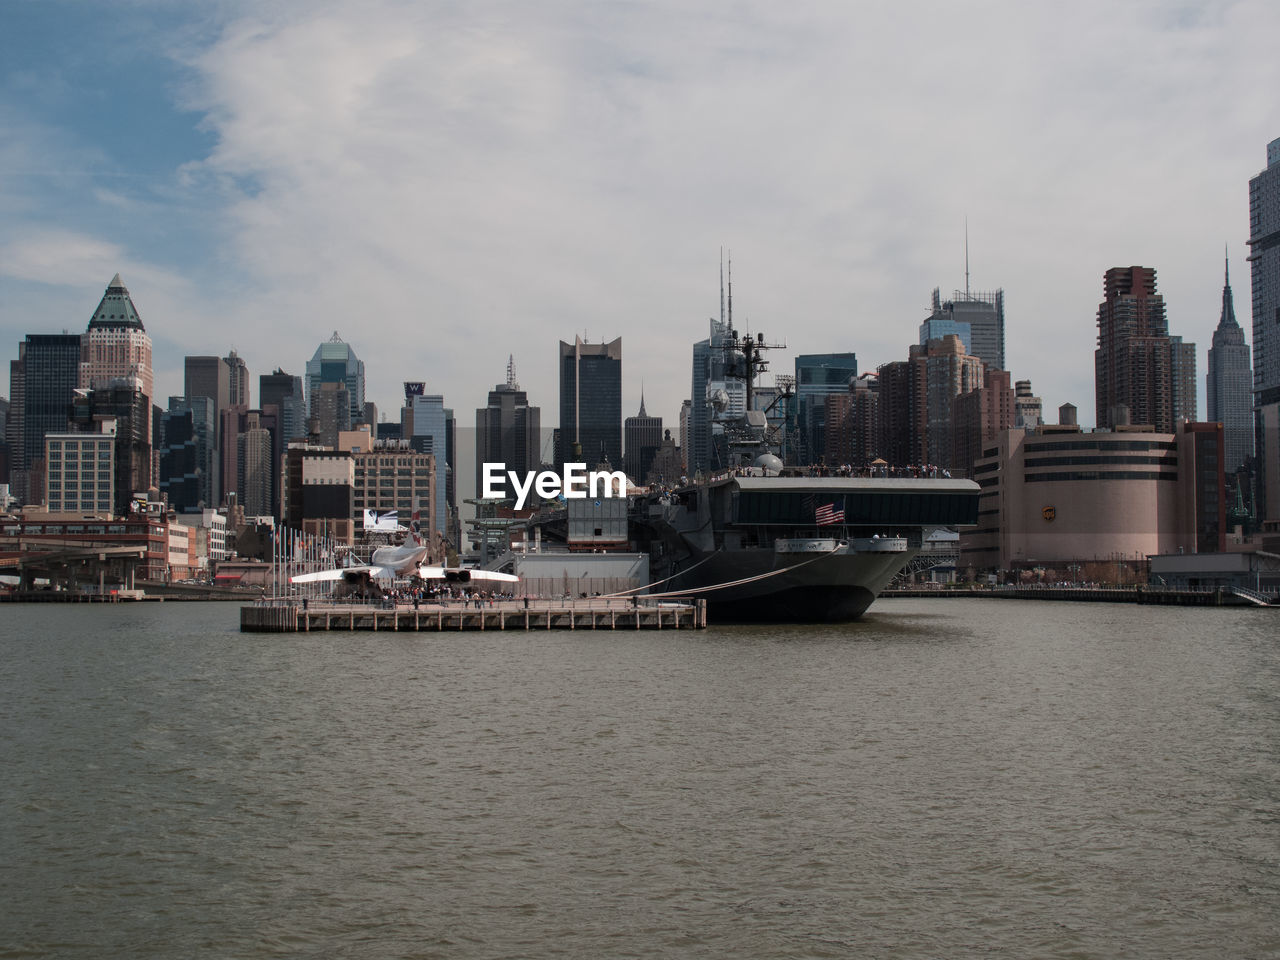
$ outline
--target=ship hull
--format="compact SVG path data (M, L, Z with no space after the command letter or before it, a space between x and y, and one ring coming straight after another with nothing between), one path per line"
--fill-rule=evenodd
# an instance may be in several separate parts
M776 554L769 550L743 550L713 554L686 575L677 575L664 591L688 591L690 596L707 599L709 616L715 623L774 622L813 623L844 622L858 619L907 562L915 551L884 553L836 552L817 556Z

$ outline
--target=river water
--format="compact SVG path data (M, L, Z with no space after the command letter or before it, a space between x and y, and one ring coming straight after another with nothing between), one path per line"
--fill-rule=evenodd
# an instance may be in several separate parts
M3 606L0 615L0 957L616 958L1280 957L1280 615L1273 611L958 599L879 601L861 623L836 627L731 627L695 632L240 635L235 605Z

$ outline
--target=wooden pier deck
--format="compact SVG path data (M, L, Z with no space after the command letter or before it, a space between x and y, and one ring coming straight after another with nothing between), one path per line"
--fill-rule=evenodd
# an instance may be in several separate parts
M458 601L449 604L401 603L394 607L377 604L340 604L290 599L268 600L241 608L241 632L380 631L420 631L444 632L499 630L625 630L704 629L706 625L706 601L642 603L633 606L629 600L590 599L573 601L531 600L527 608L522 601L502 601L477 608Z

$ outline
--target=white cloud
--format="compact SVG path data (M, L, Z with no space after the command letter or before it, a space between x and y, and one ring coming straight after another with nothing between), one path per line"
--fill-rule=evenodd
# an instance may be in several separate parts
M718 308L718 250L733 250L736 318L791 345L773 369L787 370L795 353L856 349L864 369L904 356L934 288L963 287L963 221L969 217L973 286L1006 289L1009 363L1016 378L1030 377L1049 408L1071 399L1091 419L1094 316L1106 267L1137 262L1158 267L1174 331L1207 347L1220 300L1220 245L1232 242L1239 291L1244 289L1245 183L1262 166L1264 143L1280 133L1271 94L1280 78L1268 44L1280 26L1280 10L1262 0L1194 5L1082 3L1065 8L1023 3L589 4L429 4L386 1L238 7L216 38L189 55L196 79L184 95L217 140L208 158L183 170L186 184L217 184L225 197L222 262L201 267L198 299L173 302L172 331L198 335L188 353L237 347L255 372L300 367L336 328L365 360L381 408L396 405L399 380L427 379L467 421L514 352L523 384L551 422L556 413L556 341L584 331L593 339L624 336L625 412L633 412L644 379L649 410L673 422L688 387L689 347Z

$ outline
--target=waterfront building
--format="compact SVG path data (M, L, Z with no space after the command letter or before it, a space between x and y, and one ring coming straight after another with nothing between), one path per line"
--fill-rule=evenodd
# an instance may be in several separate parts
M498 384L489 392L486 407L476 409L475 491L482 491L482 465L487 462L505 464L505 469L516 472L522 476L539 468L541 460L540 437L540 407L529 406L527 394L516 381L513 357L509 357L505 383Z
M561 341L559 346L560 424L560 442L557 454L557 463L584 462L591 468L603 463L619 467L622 463L622 426L621 403L622 379L622 338L594 344L575 336L573 344Z
M78 506L74 511L48 514L36 513L22 519L4 521L0 526L0 552L26 555L29 559L25 569L18 567L25 582L34 575L59 579L68 591L75 593L94 593L99 590L134 589L138 580L163 580L167 573L168 538L165 518L149 513L138 513L116 518L94 516L86 518ZM142 548L142 556L112 556L107 552L120 547ZM76 562L67 563L57 557L62 551L73 551L77 556ZM92 435L76 435L76 442L82 445L87 438L101 444L103 439ZM95 551L103 551L96 561L84 559ZM95 447L95 453L101 453L110 447Z
M199 571L196 559L196 539L193 528L178 522L175 517L166 521L167 547L167 565L166 578L169 582L194 578Z
M1267 525L1280 527L1280 138L1267 144L1267 167L1249 181L1249 233L1253 338L1253 376L1255 431L1255 453L1261 482L1259 486L1260 518L1265 518Z
M1208 354L1208 368L1206 376L1207 420L1220 423L1224 426L1225 468L1229 474L1240 469L1254 453L1252 398L1253 381L1249 347L1245 341L1244 334L1236 319L1230 282L1229 283L1229 261L1224 263L1224 283L1221 314Z
M1108 269L1104 276L1104 299L1097 310L1098 347L1095 353L1096 418L1099 429L1130 425L1146 425L1156 432L1172 432L1179 419L1193 419L1196 407L1194 345L1169 336L1164 297L1156 291L1156 269L1133 265Z
M644 484L649 474L658 450L662 443L662 418L647 415L642 391L638 415L626 419L624 424L625 446L623 469L632 482L638 485Z
M205 531L205 555L210 563L219 562L227 558L227 527L225 514L217 510L211 509L201 511L197 529Z
M974 467L973 476L981 488L977 527L961 533L961 564L977 571L1051 567L1059 579L1115 579L1108 568L1141 566L1149 555L1224 549L1225 533L1220 425L1184 423L1176 433L1159 433L1139 428L1084 433L1075 425L1044 425L1030 432L1016 428L999 432Z
M75 513L90 517L124 516L129 512L115 509L116 499L115 476L115 421L105 421L98 424L100 432L52 433L45 437L45 458L47 473L45 504L51 513Z
M320 344L312 358L306 365L306 386L310 417L315 418L317 414L315 404L323 384L341 384L345 389L349 410L346 430L352 424L363 422L365 410L365 365L356 355L350 345L341 339L336 330L329 340Z
M851 352L839 353L799 355L794 360L795 394L794 404L795 422L792 436L797 462L802 465L822 463L826 457L825 442L825 397L832 395L846 393L858 375L856 355Z

